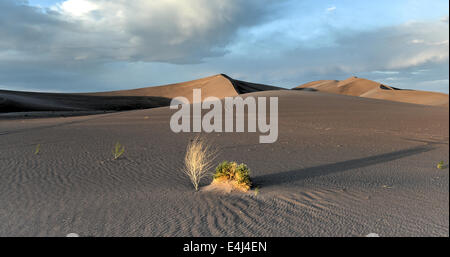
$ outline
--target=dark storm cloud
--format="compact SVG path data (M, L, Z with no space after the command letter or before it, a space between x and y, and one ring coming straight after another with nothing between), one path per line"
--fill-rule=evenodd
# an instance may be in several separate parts
M278 1L260 0L241 0L219 1L200 0L186 1L143 1L69 0L50 9L44 9L30 6L24 1L2 0L0 6L0 87L57 89L62 90L70 90L78 84L78 91L97 85L95 75L104 71L104 64L119 62L161 62L181 64L199 63L206 57L217 57L225 54L224 46L233 40L235 33L242 28L255 25L268 19L275 14L268 15L269 8Z

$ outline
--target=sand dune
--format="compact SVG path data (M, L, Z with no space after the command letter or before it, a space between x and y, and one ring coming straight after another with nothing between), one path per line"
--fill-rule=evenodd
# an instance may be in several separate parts
M205 135L220 151L216 161L228 160L246 163L250 167L252 180L259 188L259 193L225 195L213 192L194 192L191 184L182 172L185 147L194 133L173 133L169 127L170 117L175 111L166 107L80 117L4 120L0 124L0 236L64 236L69 233L76 233L82 236L363 236L373 232L383 236L449 236L449 172L436 168L436 163L442 160L448 163L449 110L444 108L317 92L291 91L285 90L250 93L242 96L279 96L279 138L275 144L258 144L258 133L214 133ZM126 149L123 158L113 161L111 151L118 140ZM39 155L33 153L37 144L41 145ZM211 183L211 178L203 180L202 187Z
M362 78L352 77L342 81L334 80L323 80L310 82L294 88L295 89L306 90L304 89L316 90L324 92L363 97L401 102L428 105L449 107L449 97L447 94L432 92L413 90L404 90L381 84L380 83Z
M187 82L172 84L168 85L142 88L136 89L105 92L69 94L59 93L41 93L0 90L0 113L13 112L64 111L109 111L120 110L143 109L165 106L169 105L172 98L179 96L183 96L192 102L192 93L194 88L198 88L202 89L202 99L211 96L222 98L228 96L236 96L243 93L280 89L276 87L235 80L223 74L213 76Z
M42 93L0 90L0 113L19 112L59 111L69 111L85 113L87 111L113 111L139 109L159 107L170 105L170 99L162 97L152 96L96 96L72 94L54 93Z
M240 94L254 92L269 90L277 90L282 89L277 87L259 84L236 80L233 79L224 74L216 75L196 80L168 85L142 88L129 90L112 91L108 92L89 93L88 95L99 96L157 96L171 99L178 96L186 97L192 103L192 90L197 88L202 89L202 100L207 97L214 96L214 97L223 98L229 96L236 96Z
M82 113L89 111L110 111L140 109L168 106L173 97L182 96L191 101L193 89L198 88L202 89L202 100L207 97L212 96L220 98L248 93L271 90L280 90L281 88L266 85L247 82L233 79L224 74L220 74L200 79L186 82L167 85L141 88L137 89L103 92L70 94L64 93L41 93L0 90L0 113L22 112L63 111L76 111ZM449 98L447 94L410 90L402 90L361 78L352 77L343 81L331 80L314 81L294 88L300 90L313 90L348 95L418 104L442 106L449 106Z

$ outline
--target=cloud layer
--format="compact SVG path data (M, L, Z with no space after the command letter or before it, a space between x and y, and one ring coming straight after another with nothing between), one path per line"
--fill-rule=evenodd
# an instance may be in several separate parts
M294 17L285 15L291 1L259 0L231 0L223 1L201 0L182 1L176 0L113 0L67 0L46 9L30 6L24 1L1 0L0 7L0 88L28 90L77 91L128 88L187 80L215 73L228 73L237 78L289 87L315 79L339 79L352 75L362 75L396 86L402 86L405 82L429 87L425 90L442 90L448 81L449 32L448 15L434 20L404 22L400 24L371 28L366 30L334 26L330 15L338 14L343 8L328 5L321 9L323 16L313 16L314 30L299 30L312 20L301 20L308 13L300 13Z
M0 51L11 58L21 55L21 57L45 53L46 57L60 61L141 61L148 62L155 61L175 63L186 63L199 62L202 58L210 56L219 56L224 54L223 47L229 43L238 29L258 24L264 19L270 1L244 0L215 1L203 0L182 1L170 0L137 0L133 1L119 0L114 1L104 0L67 0L45 11L22 4L17 4L10 0L1 2L1 31L4 36L0 44Z

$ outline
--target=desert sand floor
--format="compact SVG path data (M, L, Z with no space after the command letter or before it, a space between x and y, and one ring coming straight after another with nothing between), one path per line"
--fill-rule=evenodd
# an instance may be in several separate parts
M373 232L383 236L449 236L449 171L435 168L439 161L449 162L449 108L425 106L316 92L294 91L267 91L248 94L256 96L279 96L279 138L275 144L258 144L259 133L214 133L206 135L221 152L217 161L232 160L246 163L251 168L254 181L260 187L258 196L253 193L224 195L210 192L194 192L193 187L181 171L186 145L193 133L174 134L169 127L170 114L174 112L167 107L78 117L0 120L0 236L64 236L69 233L77 233L81 236L363 236ZM126 149L123 158L113 161L111 151L118 140ZM39 155L33 154L37 144L41 145ZM203 181L202 186L211 183L209 178Z

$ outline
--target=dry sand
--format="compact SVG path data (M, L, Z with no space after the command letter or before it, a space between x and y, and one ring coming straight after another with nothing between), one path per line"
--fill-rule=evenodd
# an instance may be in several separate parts
M415 90L408 90L395 88L373 81L361 78L351 77L343 81L333 80L323 80L310 82L294 88L295 89L306 90L304 89L316 90L324 92L363 97L393 101L404 102L408 103L428 105L448 107L449 105L449 98L448 94Z
M186 145L193 133L174 134L169 127L170 116L174 111L166 107L78 117L0 120L0 236L64 236L69 233L76 233L82 236L363 236L373 232L383 236L449 236L449 171L437 169L436 164L442 160L448 163L449 149L449 108L409 104L318 92L294 91L251 92L250 96L279 96L279 138L275 144L258 144L258 133L214 133L206 135L221 150L217 161L232 160L249 164L253 180L259 187L259 194L220 194L212 192L194 192L193 187L181 171ZM118 160L113 161L111 152L117 140L125 146L125 155ZM39 155L33 153L37 144L41 145ZM205 179L201 186L207 186L212 179ZM228 87L224 93L233 91Z

